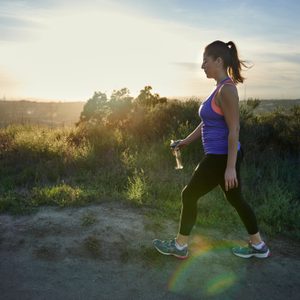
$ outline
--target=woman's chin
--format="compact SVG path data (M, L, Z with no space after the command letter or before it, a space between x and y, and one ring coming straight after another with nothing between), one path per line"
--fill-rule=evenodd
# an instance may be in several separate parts
M205 74L207 78L210 78L209 73L208 73L204 71Z

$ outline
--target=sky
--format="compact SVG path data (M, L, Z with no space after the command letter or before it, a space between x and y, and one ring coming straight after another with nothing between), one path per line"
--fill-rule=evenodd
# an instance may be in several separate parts
M241 59L246 60L252 67L243 73L247 80L238 89L241 101L248 98L269 99L300 99L300 0L255 0L251 1L221 0L209 1L193 0L84 0L0 0L0 99L10 100L23 99L32 100L85 101L91 97L95 91L105 92L109 97L112 91L127 87L133 96L137 96L140 90L147 85L153 86L153 91L165 97L194 97L205 98L211 91L215 84L214 80L207 79L201 67L204 46L215 40L232 41L236 43Z

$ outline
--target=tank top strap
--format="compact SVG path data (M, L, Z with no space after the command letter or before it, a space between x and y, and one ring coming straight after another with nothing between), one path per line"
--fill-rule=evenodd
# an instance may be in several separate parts
M216 89L219 90L222 86L226 84L235 85L231 78L229 77L227 77L218 84Z
M215 98L219 90L225 85L231 85L235 86L234 82L232 81L230 77L228 77L224 79L224 80L220 82L216 88L213 96L211 102L211 106L213 111L218 114L222 116L224 115L222 110L216 103Z

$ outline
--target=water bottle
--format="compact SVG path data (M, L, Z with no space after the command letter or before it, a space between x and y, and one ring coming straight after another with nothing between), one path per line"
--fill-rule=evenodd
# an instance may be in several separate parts
M175 140L171 140L170 146L172 150L172 152L175 157L176 161L176 165L175 169L180 170L178 169L183 169L182 161L181 157L181 153L179 147L176 146L180 143L180 140L174 141Z

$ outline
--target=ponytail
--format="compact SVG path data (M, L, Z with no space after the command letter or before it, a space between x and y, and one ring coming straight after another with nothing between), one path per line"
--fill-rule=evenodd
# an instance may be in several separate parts
M247 68L247 66L243 60L242 62L239 58L237 49L235 44L231 41L230 41L225 45L228 47L231 58L231 65L228 65L228 71L231 78L232 76L233 81L236 83L240 82L242 84L245 78L241 75L242 67L242 66L246 68Z
M245 78L241 75L242 67L248 68L248 67L244 61L240 60L236 46L234 42L230 41L227 43L225 43L221 41L214 41L214 42L205 47L205 52L208 56L212 56L215 60L219 57L221 57L223 61L224 65L224 67L228 72L234 83L243 83L243 82Z

